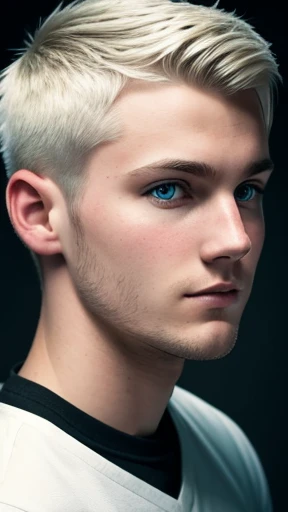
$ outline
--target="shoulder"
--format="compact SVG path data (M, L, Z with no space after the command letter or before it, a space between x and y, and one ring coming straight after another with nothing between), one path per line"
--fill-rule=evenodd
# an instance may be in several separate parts
M215 440L219 443L222 440L226 442L229 440L235 445L236 444L235 448L251 449L252 446L246 435L236 422L225 413L209 403L187 390L176 385L171 398L173 403L178 407L182 414L192 427L193 426L196 430L200 429L203 435Z
M236 422L223 412L199 397L179 386L175 386L170 400L187 423L194 437L200 443L215 457L220 460L222 465L226 467L228 471L237 476L238 481L246 492L254 494L260 510L271 512L272 508L270 493L267 480L259 458L252 444L245 433Z

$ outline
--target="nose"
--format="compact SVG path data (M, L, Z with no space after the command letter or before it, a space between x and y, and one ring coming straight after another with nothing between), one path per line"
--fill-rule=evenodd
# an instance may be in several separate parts
M246 231L245 226L245 219L243 220L239 209L239 205L234 201L236 199L221 201L220 207L213 208L212 212L207 219L207 228L204 229L205 234L201 249L201 258L207 262L211 262L216 259L221 258L228 258L232 261L238 261L250 252L252 245L251 240ZM257 217L257 222L262 224L263 220L259 213L255 214L255 223ZM244 211L243 217L246 215ZM251 217L249 221L251 224Z

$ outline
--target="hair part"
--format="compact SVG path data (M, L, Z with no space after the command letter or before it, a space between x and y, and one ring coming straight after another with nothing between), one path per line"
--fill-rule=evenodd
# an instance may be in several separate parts
M133 80L169 83L181 82L229 95L253 87L258 93L268 134L272 126L274 93L281 78L276 60L270 49L271 45L255 32L252 26L233 14L217 8L218 2L211 7L193 5L186 1L156 0L77 0L64 8L60 4L30 38L19 57L3 71L0 77L0 124L1 150L8 180L17 170L24 168L41 175L47 175L57 184L64 195L71 218L77 223L77 210L85 185L85 163L91 151L101 144L117 140L122 134L121 119L114 104L121 91ZM39 257L30 251L41 280Z

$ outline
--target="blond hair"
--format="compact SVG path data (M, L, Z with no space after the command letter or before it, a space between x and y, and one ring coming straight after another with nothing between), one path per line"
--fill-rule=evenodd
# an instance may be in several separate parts
M221 92L228 96L240 90L255 88L259 96L268 133L271 127L273 115L273 99L277 81L281 79L275 57L270 50L271 45L255 32L252 26L235 15L217 8L218 3L211 7L197 6L184 1L175 3L170 0L76 0L62 10L62 2L29 40L16 60L2 72L0 86L0 121L1 149L8 179L18 169L25 168L53 179L63 193L70 213L74 214L85 183L84 164L90 151L101 143L116 140L121 134L121 120L113 103L126 84L132 79L166 83L178 81ZM37 267L37 257L30 251Z

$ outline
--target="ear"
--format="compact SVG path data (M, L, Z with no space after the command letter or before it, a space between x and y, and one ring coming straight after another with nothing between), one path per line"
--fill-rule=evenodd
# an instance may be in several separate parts
M37 175L29 170L19 170L11 176L6 189L6 203L9 216L13 227L21 239L31 250L40 255L50 255L62 253L61 244L57 231L57 225L54 213L57 206L57 199L60 195L59 189L49 178Z

